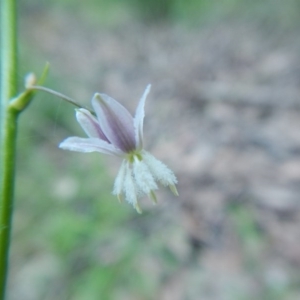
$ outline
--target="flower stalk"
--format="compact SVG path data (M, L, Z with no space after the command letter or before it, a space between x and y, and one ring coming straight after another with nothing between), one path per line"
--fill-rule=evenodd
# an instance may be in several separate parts
M42 86L34 85L27 85L25 86L28 92L29 91L35 91L33 90L43 91L47 93L51 94L66 101L75 106L79 108L84 108L84 107L71 98L63 94L46 87Z

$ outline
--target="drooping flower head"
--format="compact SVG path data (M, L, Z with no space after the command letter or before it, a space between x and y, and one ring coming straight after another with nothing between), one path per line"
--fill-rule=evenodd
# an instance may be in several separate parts
M99 152L122 157L123 161L115 181L113 192L118 197L121 202L122 196L136 208L137 212L141 212L138 199L146 195L148 196L156 203L155 189L158 189L157 182L169 187L174 194L178 195L176 188L177 180L172 171L164 164L143 149L143 135L144 109L146 98L150 90L151 85L148 85L138 104L134 118L128 110L118 102L105 94L96 93L92 99L92 106L96 115L95 117L89 110L82 108L76 110L76 116L77 120L89 138L70 137L63 141L59 146L60 148L73 151L84 152Z

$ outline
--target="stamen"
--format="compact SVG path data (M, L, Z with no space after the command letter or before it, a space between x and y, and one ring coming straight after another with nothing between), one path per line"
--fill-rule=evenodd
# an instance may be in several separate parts
M179 196L179 194L175 185L169 185L169 187L171 191L175 196Z
M117 197L119 201L120 204L121 202L122 204L123 200L122 194L117 194Z
M142 214L142 209L141 209L139 204L137 201L134 205L134 207L139 214Z

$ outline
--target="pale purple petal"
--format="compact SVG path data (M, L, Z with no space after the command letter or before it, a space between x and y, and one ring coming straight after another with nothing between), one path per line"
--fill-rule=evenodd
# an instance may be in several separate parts
M89 152L100 152L106 154L121 156L122 156L123 152L118 149L116 149L113 145L108 143L108 142L101 140L97 138L88 138L72 137L67 138L67 139L60 143L59 147L65 150L75 151L80 152L88 153Z
M81 109L76 110L76 116L77 120L87 135L92 138L99 138L105 141L109 142L107 138L101 129L97 119L91 114L91 112L86 109L81 108Z
M145 114L144 111L145 104L146 98L150 91L151 86L149 83L146 88L141 98L137 107L134 120L135 134L138 148L141 149L143 148L143 123Z
M105 94L100 94L96 93L92 100L92 105L95 111L101 128L103 132L108 139L115 147L120 149L124 152L129 152L135 150L136 146L135 134L134 131L133 118L126 108L119 103L115 100Z

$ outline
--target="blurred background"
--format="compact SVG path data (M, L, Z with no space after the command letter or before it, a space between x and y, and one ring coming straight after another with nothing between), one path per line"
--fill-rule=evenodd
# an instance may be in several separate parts
M145 213L139 215L127 203L119 204L111 192L121 160L95 153L90 154L62 151L57 146L66 136L85 136L75 119L73 106L40 91L30 106L21 116L18 142L17 185L8 300L153 300L280 300L300 300L300 63L300 2L296 0L226 0L220 1L198 0L87 0L28 0L19 1L20 73L20 87L26 72L41 73L46 61L50 62L50 73L44 85L68 95L88 107L94 92L104 92L118 100L133 112L147 84L153 83L146 107L145 132L146 148L176 172L180 197L174 197L166 188L158 192L159 205L153 206L147 198L140 203Z

